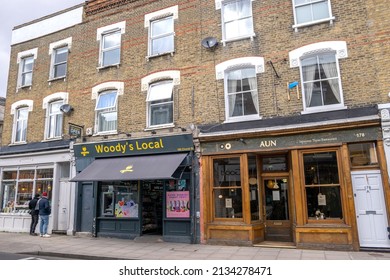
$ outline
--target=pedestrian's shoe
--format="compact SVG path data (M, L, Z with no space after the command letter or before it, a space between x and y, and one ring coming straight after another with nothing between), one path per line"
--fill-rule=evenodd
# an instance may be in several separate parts
M37 235L36 233L30 233L30 235L34 236L38 236Z
M43 234L40 234L40 237L43 237Z
M43 237L48 238L52 237L48 234L44 234L46 235L43 235Z

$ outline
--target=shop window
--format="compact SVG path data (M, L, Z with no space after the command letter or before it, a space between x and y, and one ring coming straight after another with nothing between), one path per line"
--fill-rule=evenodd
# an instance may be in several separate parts
M362 166L362 167L371 166L377 166L378 164L378 160L376 151L376 147L375 143L358 143L354 144L349 144L348 146L350 157L351 166L353 167L357 167Z
M339 178L338 161L336 151L327 152L309 153L303 155L304 169L304 186L306 197L307 212L309 220L339 220L343 218L342 208L341 189Z
M242 192L240 164L240 157L232 157L234 158L213 159L213 189L214 211L215 218L230 218L234 219L243 218L243 209Z
M130 182L101 183L100 188L100 216L110 216L120 218L139 218L139 187L138 182L132 181L128 181Z
M257 172L257 168L256 155L249 155L248 158L248 177L250 201L251 219L252 221L259 220L260 220L260 204L258 186Z
M0 206L1 212L19 214L28 214L28 203L34 195L36 193L42 194L43 192L47 192L49 200L52 198L53 175L53 168L47 168L45 169L28 169L7 171L3 171L2 176L2 183L1 204Z

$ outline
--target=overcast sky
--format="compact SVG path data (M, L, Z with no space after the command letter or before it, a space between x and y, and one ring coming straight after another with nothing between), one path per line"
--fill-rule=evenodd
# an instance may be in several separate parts
M10 51L11 35L13 27L45 16L62 10L84 2L84 0L13 0L9 1L4 1L0 7L0 96L5 97L6 93L8 76Z

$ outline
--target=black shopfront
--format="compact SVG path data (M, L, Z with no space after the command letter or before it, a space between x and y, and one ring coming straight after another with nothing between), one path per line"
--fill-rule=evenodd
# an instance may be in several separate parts
M196 243L199 235L197 228L198 224L195 216L199 203L197 192L199 181L197 176L199 167L196 158L193 154L193 142L191 133L173 136L159 137L103 142L74 144L74 151L76 162L76 169L77 175L71 180L78 182L77 218L80 231L91 231L93 236L112 237L131 239L144 235L159 235L165 241L171 241L187 243Z

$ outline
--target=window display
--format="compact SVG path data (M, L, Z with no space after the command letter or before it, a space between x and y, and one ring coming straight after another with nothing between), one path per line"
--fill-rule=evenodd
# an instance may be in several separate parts
M214 212L215 218L242 218L243 216L241 177L240 166L240 157L234 157L232 158L214 159L213 164L214 173L213 171L214 181L213 191L214 207Z
M1 213L28 214L28 203L35 193L47 192L49 200L52 194L51 194L53 182L53 168L47 168L43 169L41 168L28 169L24 169L3 171L1 184L2 186L1 201L0 209Z
M107 217L130 218L139 218L139 186L137 181L128 181L126 182L102 182L100 186L100 204L101 202L100 210L101 208L100 215Z
M335 151L330 152L325 152L305 154L303 155L305 178L305 188L308 218L312 220L323 220L328 219L339 220L343 218L341 200L341 192L340 188L337 155Z
M377 166L378 164L378 160L377 156L375 143L357 143L355 144L349 144L348 147L350 155L350 159L351 165L353 167L365 166L363 167L370 166Z

